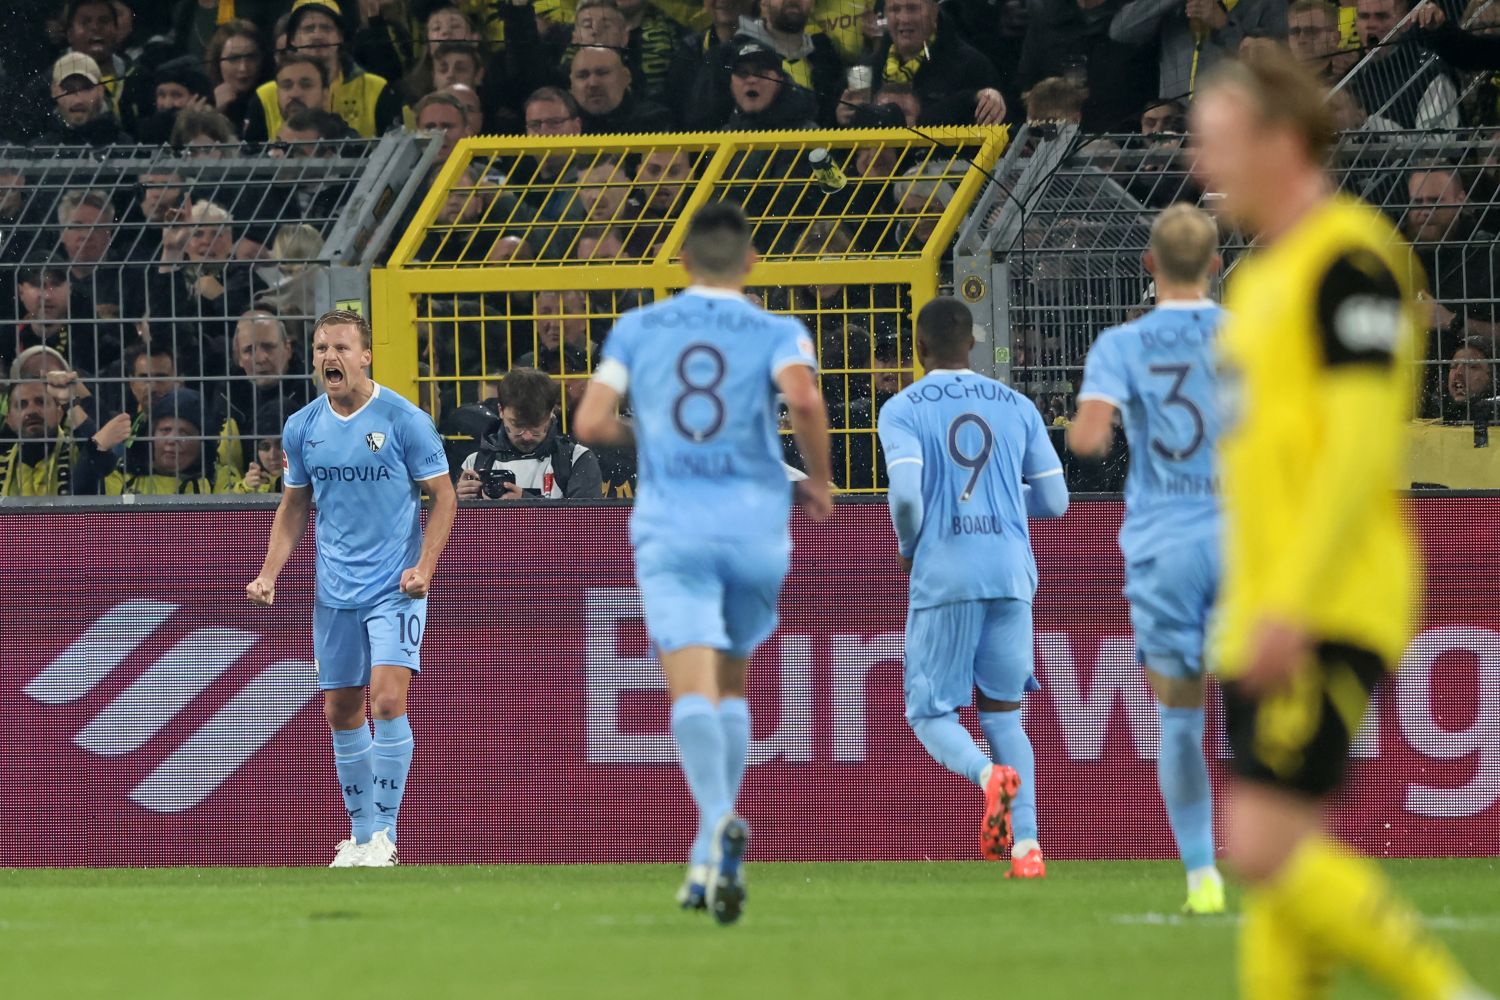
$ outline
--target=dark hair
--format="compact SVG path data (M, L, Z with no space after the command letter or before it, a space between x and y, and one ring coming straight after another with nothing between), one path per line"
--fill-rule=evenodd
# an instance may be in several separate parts
M974 326L973 316L968 307L956 298L944 296L929 301L920 311L917 318L918 341L925 344L930 354L945 361L957 361L967 357Z
M178 370L178 365L175 353L167 346L158 342L145 342L131 346L125 351L122 362L122 374L127 377L133 374L136 362L143 357L166 357L172 360L174 372Z
M40 288L46 282L56 285L69 283L69 276L67 268L58 265L48 264L24 266L18 272L17 280L18 284L26 284Z
M482 69L484 64L478 43L474 41L456 40L446 40L439 43L432 51L432 57L434 61L438 58L454 55L467 55L472 59L477 69Z
M563 104L567 110L570 117L580 117L581 111L576 99L569 91L553 86L544 86L536 89L528 95L523 105L523 115L525 109L534 103L545 101L557 102Z
M323 62L310 55L298 53L293 51L279 61L276 68L276 73L288 66L299 64L307 64L316 68L324 89L328 88L331 82L328 68Z
M114 8L112 0L69 0L65 12L63 22L65 29L71 27L80 9L89 6L103 6L108 8L110 12L110 19L118 24L118 14Z
M347 309L334 309L323 313L317 320L312 330L314 337L320 329L331 326L352 325L356 326L360 333L362 347L366 350L372 349L372 332L369 322L361 313Z
M232 124L227 117L216 111L187 108L179 111L172 129L170 143L175 147L184 146L195 137L207 137L213 139L216 143L225 144L236 142L238 137Z
M320 139L330 141L346 139L351 137L351 131L347 124L339 115L322 109L311 108L298 111L284 121L284 126L298 132L315 131Z
M690 220L683 245L683 256L692 271L711 277L738 275L743 269L745 258L753 249L751 226L742 208L734 203L721 201L710 203L697 211Z
M535 368L517 367L506 374L499 384L498 395L500 407L514 409L517 421L530 426L537 426L551 415L559 397L557 388L551 376Z

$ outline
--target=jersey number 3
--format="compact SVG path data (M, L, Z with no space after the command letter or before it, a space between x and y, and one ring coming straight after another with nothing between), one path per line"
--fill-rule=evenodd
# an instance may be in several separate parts
M1193 424L1193 434L1186 446L1179 448L1170 447L1159 438L1153 437L1150 443L1151 450L1159 457L1167 461L1180 462L1189 460L1201 446L1206 435L1206 427L1201 410L1192 400L1182 394L1182 389L1192 370L1192 364L1152 365L1149 370L1151 374L1173 378L1172 386L1163 400L1163 406L1177 406L1186 410Z
M957 417L950 425L947 436L949 456L956 465L970 471L971 475L959 498L960 503L969 501L993 452L994 436L990 427L978 414L966 413ZM965 425L972 425L979 430L981 437L979 449L973 454L965 453L959 443L959 434Z

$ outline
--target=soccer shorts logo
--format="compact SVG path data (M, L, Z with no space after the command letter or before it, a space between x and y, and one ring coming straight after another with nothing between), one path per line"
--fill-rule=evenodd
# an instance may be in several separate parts
M371 432L366 435L365 441L367 445L373 453L378 453L387 439L385 434L381 432Z

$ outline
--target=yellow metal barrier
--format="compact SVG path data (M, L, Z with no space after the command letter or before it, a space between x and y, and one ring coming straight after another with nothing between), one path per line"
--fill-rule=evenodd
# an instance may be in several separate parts
M937 293L948 247L1007 140L1004 128L925 129L931 140L901 129L538 138L488 137L462 141L444 166L385 269L372 273L377 378L433 411L485 398L503 373L518 364L539 367L562 381L561 406L565 427L613 320L632 307L670 295L687 284L679 253L688 217L711 200L743 205L753 225L760 259L750 276L751 293L771 310L803 319L817 344L835 438L835 478L842 489L865 493L884 486L873 427L878 404L916 375L912 316Z

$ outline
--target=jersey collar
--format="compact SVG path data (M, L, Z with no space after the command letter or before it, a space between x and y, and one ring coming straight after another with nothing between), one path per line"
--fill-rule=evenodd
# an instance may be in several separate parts
M1199 310L1217 307L1215 302L1206 299L1198 300L1174 300L1157 304L1155 308L1161 310Z
M734 301L746 301L743 293L722 289L695 285L685 289L687 293L709 298Z
M342 415L333 409L325 393L324 397L328 410L335 419L345 423L352 421L356 418L379 397L381 386L372 380L372 392L370 398L356 410L347 416Z

